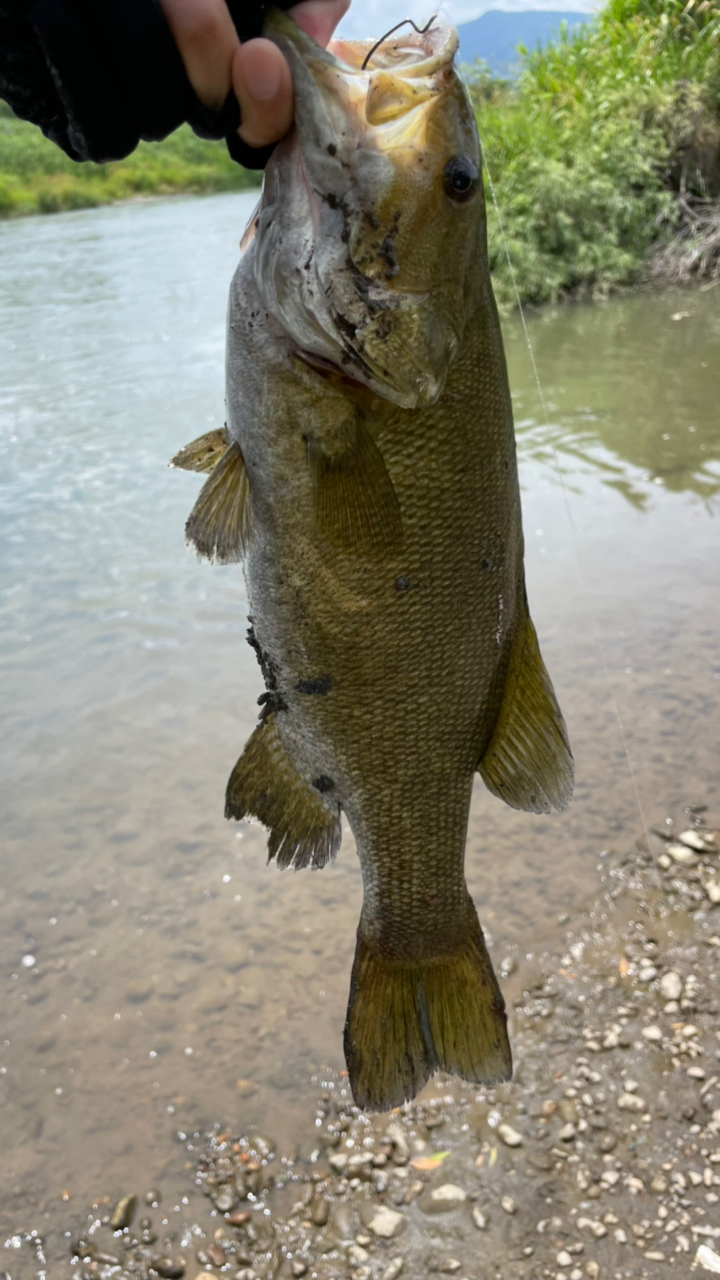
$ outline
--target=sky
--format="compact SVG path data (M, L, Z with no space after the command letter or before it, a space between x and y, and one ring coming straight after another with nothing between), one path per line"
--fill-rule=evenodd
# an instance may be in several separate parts
M377 37L397 22L410 17L419 25L423 25L434 10L433 0L353 0L350 10L343 21L337 33L347 38ZM597 0L445 0L439 11L440 18L456 24L472 20L488 10L497 9L511 11L551 9L557 11L566 10L591 12L598 8Z

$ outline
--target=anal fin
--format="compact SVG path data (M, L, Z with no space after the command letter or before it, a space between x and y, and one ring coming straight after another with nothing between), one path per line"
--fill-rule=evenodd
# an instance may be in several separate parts
M337 855L341 839L340 805L327 794L333 783L326 776L319 779L317 789L303 778L287 753L277 726L275 712L271 712L253 732L229 779L226 792L225 817L237 820L254 816L269 829L268 854L270 860L275 859L280 868L323 867Z
M231 443L226 428L212 430L192 442L179 451L171 460L169 465L176 468L194 472L207 474L213 471L227 451Z
M388 1110L415 1096L435 1070L442 1069L477 1083L494 1084L511 1078L512 1066L504 1003L490 960L473 903L468 894L466 922L460 927L456 950L448 954L417 961L391 959L376 951L359 928L345 1030L345 1055L353 1097L358 1106L371 1110Z
M513 808L540 813L566 809L573 792L574 765L566 728L549 676L542 659L535 629L525 606L523 619L518 630L500 712L492 738L478 767L487 788Z
M251 506L249 481L242 453L237 442L232 442L203 486L186 525L186 537L195 547L200 556L223 563L241 560L247 545L251 528Z
M399 501L382 455L362 417L358 413L347 441L330 452L327 443L309 439L307 445L312 474L315 517L319 527L328 540L342 550L354 555L391 554L402 545L402 519Z

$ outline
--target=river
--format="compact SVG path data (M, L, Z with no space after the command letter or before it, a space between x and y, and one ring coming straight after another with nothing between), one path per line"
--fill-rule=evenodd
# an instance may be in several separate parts
M320 873L281 874L266 865L263 831L223 821L225 780L256 720L261 675L246 640L246 605L241 568L202 564L184 545L183 527L200 479L165 465L177 449L222 420L225 299L252 195L148 203L0 224L0 526L1 530L2 848L0 855L0 1087L2 1263L16 1280L11 1237L18 1229L57 1230L96 1198L151 1184L187 1159L176 1138L218 1121L253 1123L308 1141L319 1072L342 1067L342 1030L361 894L359 868L348 834L336 865ZM600 304L549 308L527 321L547 409L544 413L520 319L504 323L517 423L531 608L573 743L577 776L575 799L566 815L540 817L512 812L476 784L468 840L468 879L496 959L545 946L560 918L578 911L601 851L626 847L687 804L717 799L720 723L720 300L719 289L626 295Z

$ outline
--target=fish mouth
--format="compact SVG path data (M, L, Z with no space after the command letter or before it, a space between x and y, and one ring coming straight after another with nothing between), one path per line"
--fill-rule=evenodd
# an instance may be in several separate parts
M428 148L442 149L443 113L458 84L452 64L459 42L455 29L438 23L422 31L398 32L384 42L336 40L328 51L320 47L286 14L274 10L266 25L266 35L278 45L290 64L295 90L295 129L276 150L268 166L255 255L255 276L262 297L300 359L320 374L365 387L404 409L438 401L458 342L439 314L438 293L414 248L413 219L416 215L418 173L424 176L431 200L437 187L434 169L421 168Z

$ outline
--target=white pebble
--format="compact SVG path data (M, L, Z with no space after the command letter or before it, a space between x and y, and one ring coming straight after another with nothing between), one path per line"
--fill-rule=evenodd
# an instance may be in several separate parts
M707 1245L700 1245L697 1250L695 1256L695 1261L706 1270L720 1275L720 1256Z
M516 1214L517 1209L517 1205L515 1201L512 1197L506 1195L501 1198L501 1206L504 1212L510 1215Z
M699 852L714 851L715 847L711 836L707 836L698 831L689 829L679 834L678 839L682 844L689 848Z
M521 1146L523 1142L522 1135L510 1125L506 1123L501 1123L498 1127L498 1135L506 1146L514 1148Z
M660 990L662 995L665 1000L679 1000L683 989L683 983L679 974L672 970L665 973L660 980Z
M652 981L657 975L657 969L653 966L644 966L639 973L639 979L641 982L648 983Z
M487 1226L487 1220L485 1215L479 1207L474 1207L472 1213L473 1221L478 1230L485 1230Z
M31 954L27 954L22 957L21 963L23 967L30 968L36 965L36 957Z
M565 1250L561 1250L557 1255L557 1264L562 1267L568 1267L572 1266L573 1260L572 1256Z
M560 1129L558 1136L561 1141L565 1142L569 1142L574 1140L576 1136L576 1128L574 1124L569 1122Z
M374 1215L368 1224L370 1229L376 1236L384 1238L394 1238L406 1223L402 1214L391 1209L387 1206L381 1205L376 1210Z
M642 1031L642 1036L647 1040L654 1043L662 1041L663 1035L661 1028L655 1024L644 1027Z
M705 891L711 903L714 905L720 904L720 881L708 881L705 886Z
M643 1099L637 1095L624 1092L617 1097L617 1109L630 1111L641 1112L645 1110L645 1103Z
M452 1202L463 1203L467 1198L467 1193L460 1187L455 1184L447 1183L431 1191L431 1199L435 1202L447 1203Z

